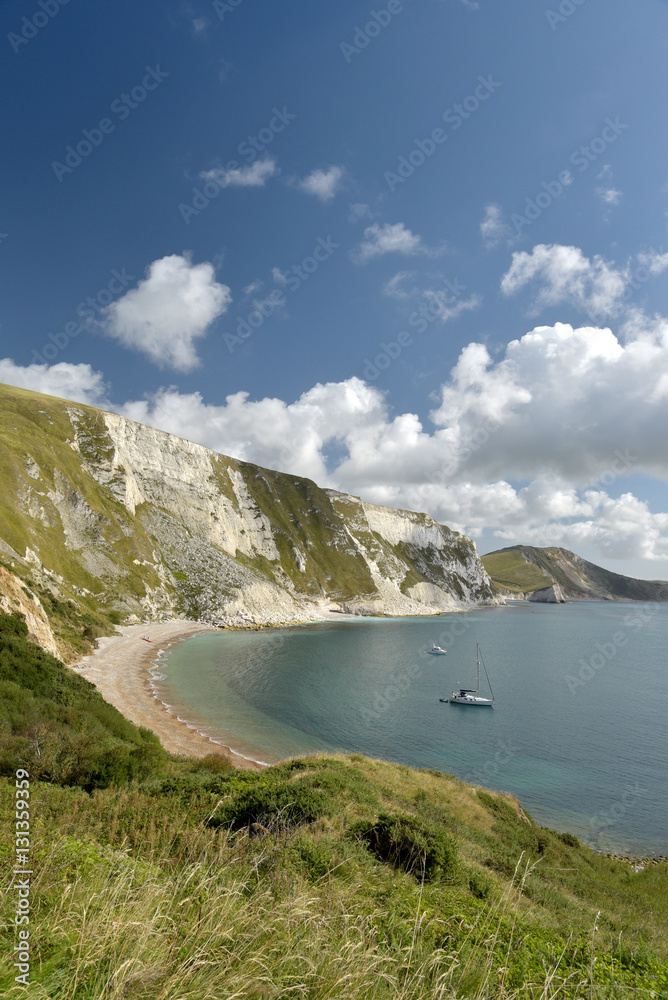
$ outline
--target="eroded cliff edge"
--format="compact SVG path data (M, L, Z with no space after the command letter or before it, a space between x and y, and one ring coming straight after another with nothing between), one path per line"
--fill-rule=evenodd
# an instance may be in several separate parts
M320 488L310 480L254 466L111 413L3 385L0 390L2 500L0 514L0 556L7 570L77 605L113 611L125 620L153 620L174 615L226 623L252 619L260 624L318 618L326 607L343 607L354 612L380 614L425 614L497 601L473 542L424 514L368 504L353 496Z

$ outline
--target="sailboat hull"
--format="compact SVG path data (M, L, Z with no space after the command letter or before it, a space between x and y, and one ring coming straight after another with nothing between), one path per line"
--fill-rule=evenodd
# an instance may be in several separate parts
M455 704L466 705L476 707L482 707L493 708L493 703L491 700L476 696L464 696L452 695L449 700L451 704Z

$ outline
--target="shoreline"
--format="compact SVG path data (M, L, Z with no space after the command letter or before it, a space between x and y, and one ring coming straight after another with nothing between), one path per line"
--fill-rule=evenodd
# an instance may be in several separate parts
M98 638L95 651L68 666L94 685L106 701L134 724L149 729L157 735L164 750L175 755L201 758L211 754L222 756L238 769L261 771L272 764L246 756L232 747L207 736L196 727L172 713L155 690L153 672L160 669L159 654L176 643L206 632L252 631L331 621L355 620L361 617L336 611L321 612L318 619L275 623L260 623L248 618L232 625L221 626L188 619L177 619L117 626L115 634ZM150 637L150 644L144 640L144 636Z
M118 626L114 635L98 638L96 650L68 667L93 683L105 700L136 725L149 729L156 734L166 752L179 756L201 758L213 754L224 758L237 769L260 772L276 763L255 759L200 731L195 724L179 717L160 697L155 687L155 673L161 672L161 654L177 643L199 634L226 631L261 631L277 626L252 624L223 628L197 620L173 619L168 621ZM663 851L646 854L643 850L637 851L587 844L596 854L631 864L637 872L648 866L665 863L668 859ZM334 613L318 622L302 622L282 623L277 627L344 620L344 615ZM359 620L359 616L345 616L350 620Z
M69 667L94 684L105 700L134 724L148 728L157 735L164 749L175 755L201 758L211 754L219 754L239 769L262 770L269 765L244 756L233 749L209 738L173 714L154 692L151 671L159 667L158 654L175 643L205 632L216 632L220 629L193 620L173 620L166 622L119 626L115 635L99 638L96 650ZM143 639L148 635L150 644Z

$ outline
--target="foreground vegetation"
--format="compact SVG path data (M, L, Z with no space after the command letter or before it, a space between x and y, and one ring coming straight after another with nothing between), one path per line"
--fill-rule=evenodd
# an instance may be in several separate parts
M500 998L619 998L668 996L668 870L665 864L634 873L632 866L597 855L570 836L538 827L511 796L492 794L435 771L417 770L352 754L291 760L261 773L234 771L220 756L198 761L170 758L161 752L142 757L142 771L81 780L90 770L86 748L74 736L95 729L97 739L109 739L89 685L25 642L19 627L12 641L28 660L0 691L5 740L23 739L11 752L29 752L34 733L8 731L6 685L32 692L33 711L50 720L80 766L31 775L31 986L14 982L14 778L0 778L0 878L3 890L0 954L0 994L60 1000L207 1000L217 998ZM147 742L139 730L112 734L131 749ZM59 716L74 700L74 716Z

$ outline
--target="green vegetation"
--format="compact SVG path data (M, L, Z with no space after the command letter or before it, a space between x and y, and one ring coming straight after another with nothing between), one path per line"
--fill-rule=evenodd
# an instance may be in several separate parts
M147 776L163 765L166 758L154 733L136 727L105 701L89 682L64 667L62 663L27 640L27 627L20 618L0 613L0 775L13 775L18 767L26 767L34 778L91 790Z
M664 864L636 874L628 865L595 855L575 840L535 826L509 797L480 792L447 775L351 756L294 759L262 773L214 771L206 762L166 761L162 772L139 783L93 791L33 783L33 904L40 914L32 926L33 970L31 995L58 1000L109 1000L120 997L168 1000L223 997L396 998L627 998L668 996L668 872ZM12 864L13 781L0 781L0 878L9 886ZM12 979L13 928L7 923L0 933L0 987L7 998L23 995Z
M519 547L514 547L485 555L481 557L484 567L495 584L513 592L519 592L530 593L553 585L553 579L531 562L527 561Z
M236 771L219 755L195 761L166 755L152 735L137 729L103 701L90 684L27 641L23 621L0 615L0 741L0 880L9 888L14 870L14 770L19 765L31 772L31 995L44 1000L200 1000L235 996L260 1000L284 997L423 1000L427 998L620 1000L668 998L668 867L665 863L636 872L627 864L597 855L571 836L537 826L512 797L474 788L449 775L367 759L357 754L296 758L260 772ZM0 992L9 998L26 995L15 981L12 889L5 892L0 938Z
M32 776L32 924L32 996L57 1000L109 1000L119 997L171 1000L238 996L260 998L286 996L372 998L479 997L626 997L668 995L667 866L635 874L628 865L599 857L576 843L521 818L512 798L481 794L446 775L417 771L352 755L293 760L261 774L226 772L220 758L202 761L166 760L151 777L86 793L82 788L39 782ZM9 887L13 868L13 780L0 779L0 876ZM24 995L13 979L14 930L9 912L0 930L0 988L7 997Z

